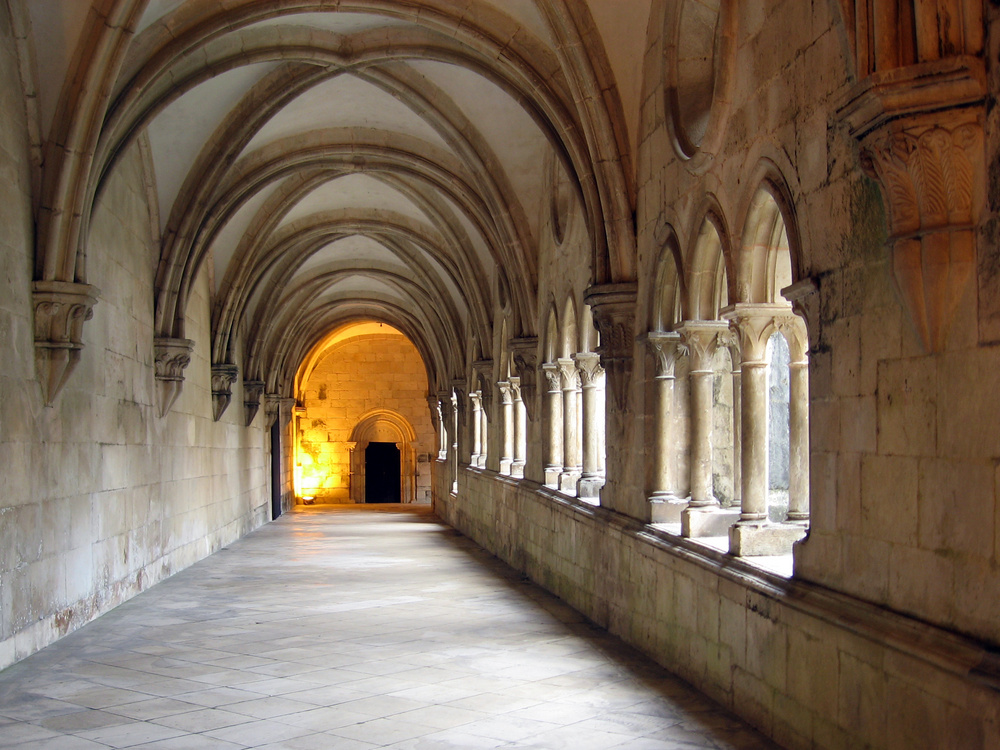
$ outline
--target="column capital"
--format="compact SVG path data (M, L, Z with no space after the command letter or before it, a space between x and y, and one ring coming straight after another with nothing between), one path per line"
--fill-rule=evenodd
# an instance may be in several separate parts
M513 388L510 381L498 381L496 385L499 390L501 398L501 403L506 406L513 403Z
M657 379L674 377L676 359L684 353L685 349L681 341L681 335L676 332L666 332L656 331L647 333L642 337L654 359L655 367L655 375Z
M554 362L544 363L541 367L542 371L547 383L547 393L553 393L561 392L562 388L561 383L561 369L560 365Z
M723 313L723 317L730 322L738 340L742 365L761 365L766 363L767 344L772 334L778 330L778 321L794 315L788 305L749 303L738 303L726 309Z
M712 321L697 320L684 322L676 329L681 338L681 344L686 349L691 361L691 372L713 372L712 360L719 345L727 345L729 338L729 324L725 321Z
M573 359L569 358L560 358L557 361L561 378L561 384L562 390L575 390L579 388L581 384L580 374Z
M508 346L512 354L518 375L522 401L528 418L534 421L536 416L537 386L537 361L538 337L521 337L509 340Z
M807 277L781 290L782 296L791 302L793 312L804 321L805 329L805 344L807 352L819 343L819 322L820 318L819 309L820 303L819 286L815 279Z
M597 353L591 352L583 352L573 355L572 359L574 360L581 379L581 384L583 388L593 387L599 384L600 379L604 376L604 370L600 362L600 357Z

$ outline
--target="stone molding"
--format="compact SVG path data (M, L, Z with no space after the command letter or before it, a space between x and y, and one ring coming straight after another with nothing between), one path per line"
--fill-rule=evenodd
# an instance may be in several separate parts
M34 335L36 371L42 390L43 400L46 406L51 406L79 362L83 348L82 333L84 323L92 318L99 290L91 285L70 282L50 281L34 281L33 285Z
M230 404L232 395L232 387L239 375L239 367L233 364L213 364L211 370L211 383L213 403L213 415L214 421L218 422Z
M982 61L975 57L960 56L874 73L851 90L838 112L859 142L862 168L879 183L887 207L893 278L905 309L926 352L942 351L950 323L974 272L976 249L975 229L985 197L984 100L986 93L985 74Z
M617 412L621 414L625 413L628 403L628 393L633 367L633 352L635 337L635 310L638 286L633 282L590 286L584 296L585 302L591 306L596 327L600 333L600 345L597 351L607 375L607 386Z
M243 380L244 406L244 418L245 425L249 427L253 421L259 409L261 399L265 385L265 381L255 380Z
M190 363L191 357L195 342L189 339L162 337L156 337L154 341L154 361L159 413L161 419L167 415L181 392L184 380L184 371Z

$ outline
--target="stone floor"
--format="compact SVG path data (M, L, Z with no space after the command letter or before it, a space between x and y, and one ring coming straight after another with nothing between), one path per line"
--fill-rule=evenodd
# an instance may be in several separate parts
M46 649L0 673L0 747L178 749L271 748L348 750L352 748L674 748L768 748L775 747L729 714L437 521L426 509L382 508L314 508L289 514L162 583Z

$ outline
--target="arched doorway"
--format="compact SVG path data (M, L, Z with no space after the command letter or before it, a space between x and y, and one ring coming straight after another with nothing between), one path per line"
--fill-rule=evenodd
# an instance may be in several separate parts
M416 435L410 422L399 413L386 409L377 409L369 412L362 416L351 431L349 446L351 451L350 468L351 475L350 490L351 501L357 503L380 502L396 502L411 503L416 501L417 469L415 444Z
M365 470L365 503L401 503L401 472L400 449L395 443L385 442L369 442L365 450L364 466Z

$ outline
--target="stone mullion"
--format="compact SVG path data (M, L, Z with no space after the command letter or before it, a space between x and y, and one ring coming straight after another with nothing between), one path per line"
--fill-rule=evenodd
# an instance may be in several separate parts
M564 492L575 494L581 468L578 401L579 385L579 375L572 359L558 359L560 369L563 398L563 469L559 477L559 489Z
M683 350L678 333L650 333L646 340L655 362L654 388L653 453L653 471L647 497L650 504L650 521L655 522L679 522L681 505L676 493L675 461L673 457L674 445L673 419L675 406L675 368L676 360Z
M481 454L482 454L482 428L481 413L482 407L480 393L476 391L469 394L469 398L472 406L471 411L472 451L470 458L470 465L474 467L478 467Z
M500 458L499 473L510 476L513 459L514 449L514 436L513 432L514 424L512 391L511 382L501 381L497 383L501 398L501 410L502 418L501 422L502 450Z
M560 367L554 363L546 363L541 366L547 387L544 398L543 424L546 440L546 450L544 472L546 486L557 489L559 485L559 475L561 471L564 453L563 444L563 408Z
M604 371L600 364L600 356L595 353L578 353L574 358L581 381L582 395L582 452L581 477L578 483L578 497L596 497L603 482L603 475L600 458L601 439L603 432L603 410L599 401L600 390L604 376Z
M510 377L512 401L513 421L513 460L511 466L511 475L517 478L523 478L526 459L526 408L522 397L521 382L520 377Z
M808 341L805 321L797 315L784 320L781 327L789 344L790 353L789 376L789 497L788 522L808 524L810 514L809 503L809 396Z

